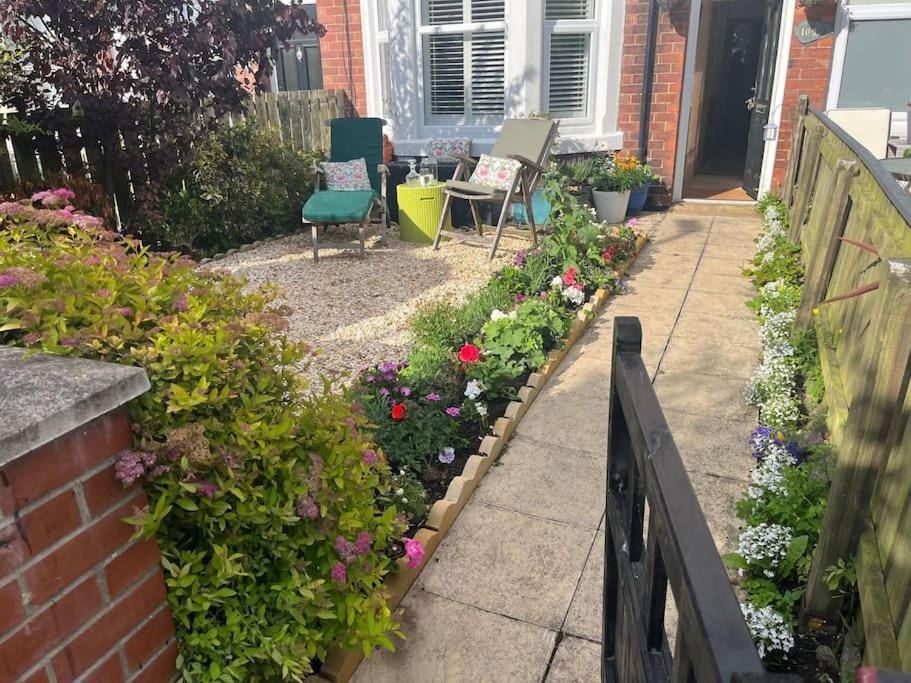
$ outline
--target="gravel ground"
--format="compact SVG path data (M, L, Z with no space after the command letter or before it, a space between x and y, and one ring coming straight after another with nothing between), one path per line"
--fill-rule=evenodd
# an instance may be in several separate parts
M487 248L449 241L436 253L432 247L401 242L396 226L390 226L387 246L368 245L367 256L362 260L352 251L320 249L320 263L313 264L310 234L292 235L210 263L204 267L223 269L247 277L251 287L273 282L284 292L280 302L291 307L290 335L320 351L303 373L312 381L323 375L343 380L363 367L383 361L404 359L409 344L408 323L418 306L428 301L447 300L458 303L485 284L492 272L511 260L515 251L529 245L529 241L504 237L495 260L488 260ZM342 241L357 236L354 227L331 228L327 239Z

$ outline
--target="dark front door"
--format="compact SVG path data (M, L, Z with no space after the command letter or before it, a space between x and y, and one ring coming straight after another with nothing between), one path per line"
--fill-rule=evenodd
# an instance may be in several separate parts
M766 0L766 6L760 55L753 97L745 103L751 111L749 132L742 188L753 198L757 198L764 150L764 126L768 123L771 97L779 39L783 0Z

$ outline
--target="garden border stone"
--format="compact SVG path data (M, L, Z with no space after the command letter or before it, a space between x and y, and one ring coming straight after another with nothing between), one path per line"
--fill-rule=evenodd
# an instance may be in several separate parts
M434 503L423 528L419 529L413 536L424 545L424 559L418 567L409 567L407 557L396 559L396 570L389 574L384 583L384 593L390 610L396 610L465 506L477 486L502 453L518 425L534 401L588 326L612 295L607 289L599 288L579 311L572 322L570 332L562 347L551 351L542 366L528 377L526 384L518 390L518 399L509 403L503 416L497 419L491 427L493 434L484 436L476 454L470 456L463 467L462 473L451 480L445 496ZM348 683L364 658L363 651L332 647L318 676L333 683ZM635 254L620 265L617 270L619 276L625 276L648 241L647 235L637 235Z

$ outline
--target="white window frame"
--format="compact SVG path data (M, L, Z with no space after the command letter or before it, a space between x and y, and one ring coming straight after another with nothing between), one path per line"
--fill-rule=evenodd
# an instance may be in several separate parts
M386 118L397 156L425 155L430 137L471 137L473 154L488 152L496 141L501 125L445 125L425 121L424 62L421 50L420 0L387 0L389 30L383 34L378 31L377 0L360 0L365 58L367 114ZM592 54L589 72L589 107L586 119L562 119L560 129L560 152L575 152L623 148L623 135L617 127L618 118L625 5L614 0L595 0L595 19L580 21L597 24L592 36ZM567 31L576 20L544 20L544 0L506 0L505 118L523 117L546 109L545 82L550 74L545 43L549 38L545 24L560 22ZM384 116L379 56L381 40L387 40L391 54L390 77L393 117ZM499 26L502 22L482 22L481 26Z
M839 4L836 19L835 40L826 106L826 110L838 108L848 42L850 23L855 21L911 19L911 2L899 3L861 4ZM892 111L891 128L891 135L903 137L907 131L908 111ZM908 68L908 65L898 65L899 68Z
M595 118L595 76L598 70L598 49L601 42L598 35L600 13L604 12L605 1L592 0L593 6L592 19L561 19L544 21L544 29L546 40L542 70L544 85L544 109L547 111L550 88L550 62L552 38L556 34L588 34L589 38L588 71L587 76L585 117L559 118L561 131L566 132L575 129L589 130L593 127Z

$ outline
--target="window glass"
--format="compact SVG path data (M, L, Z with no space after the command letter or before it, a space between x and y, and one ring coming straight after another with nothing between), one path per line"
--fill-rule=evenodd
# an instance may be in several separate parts
M839 108L886 107L894 111L907 111L906 103L911 99L911 19L853 21L850 25L838 103Z
M588 19L592 18L593 6L593 0L546 0L545 11L545 18L548 20L571 19Z
M589 73L590 33L560 33L551 35L550 50L547 111L554 116L561 118L576 118L585 117L587 110Z

